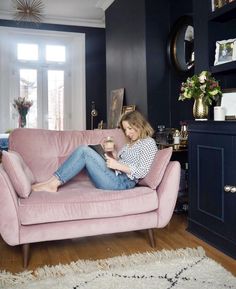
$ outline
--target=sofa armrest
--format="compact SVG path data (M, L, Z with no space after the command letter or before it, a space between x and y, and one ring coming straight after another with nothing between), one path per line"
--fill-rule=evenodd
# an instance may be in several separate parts
M19 236L19 228L20 226L18 216L18 198L9 178L7 174L3 168L0 164L0 233L5 242L10 245L16 245L20 243Z
M180 179L180 174L181 170L180 163L177 161L170 161L165 171L165 173L160 184L157 189L158 198L159 204L157 211L157 227L160 228L165 227L169 222L173 214L174 209L175 207L179 189Z

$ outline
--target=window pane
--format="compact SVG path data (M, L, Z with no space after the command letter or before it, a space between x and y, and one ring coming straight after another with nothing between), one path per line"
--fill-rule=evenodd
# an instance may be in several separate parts
M20 60L38 60L38 45L36 44L19 44L21 43L17 44L17 59Z
M65 46L51 45L46 45L46 61L50 61L65 62Z
M37 70L33 69L20 69L20 96L33 101L33 105L31 106L29 111L27 115L27 127L36 128L37 126Z
M48 73L48 128L54 130L63 130L64 116L64 71L49 70Z

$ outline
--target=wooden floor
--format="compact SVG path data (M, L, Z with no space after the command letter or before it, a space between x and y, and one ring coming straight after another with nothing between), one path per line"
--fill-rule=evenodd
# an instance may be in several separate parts
M30 259L28 269L31 270L46 265L55 265L59 263L64 264L81 259L90 259L90 260L107 258L123 254L129 255L133 253L167 249L174 249L188 247L194 247L201 246L205 249L207 256L213 259L235 275L236 277L236 261L202 241L190 233L186 231L187 223L187 219L185 214L174 215L168 227L161 229L155 229L156 249L151 248L149 244L146 231L140 231L98 236L75 239L37 243L31 245L30 252ZM13 247L9 246L0 238L0 270L6 270L13 273L23 271L22 264L21 246L17 246Z

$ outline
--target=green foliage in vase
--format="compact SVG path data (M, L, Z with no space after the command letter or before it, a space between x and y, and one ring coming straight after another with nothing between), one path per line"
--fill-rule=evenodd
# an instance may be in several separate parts
M213 76L212 76L210 72L206 71L202 71L201 73L197 75L193 75L192 77L188 77L186 81L181 84L181 91L179 96L179 100L184 100L193 98L194 99L202 98L204 104L209 105L207 106L212 105L213 100L217 102L221 97L222 95L222 91L218 81L217 82Z

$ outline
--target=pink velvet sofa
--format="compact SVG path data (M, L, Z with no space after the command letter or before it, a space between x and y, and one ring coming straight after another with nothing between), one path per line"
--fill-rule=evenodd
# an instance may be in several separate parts
M28 196L20 197L16 192L16 182L10 171L6 172L3 162L0 166L0 233L5 242L11 246L22 245L23 249L23 263L25 268L28 264L30 243L73 238L103 234L147 229L151 244L154 247L153 229L165 227L169 222L172 216L178 193L180 177L180 164L175 161L170 161L169 151L165 153L158 150L159 155L154 162L148 177L151 184L147 185L143 180L133 189L121 191L108 191L97 189L92 185L84 171L68 183L60 188L57 193L41 192L31 192ZM76 147L80 145L101 143L106 136L113 136L118 149L126 142L121 130L117 129L107 130L63 131L52 131L40 129L14 129L9 138L9 151L18 152L33 175L34 181L39 182L47 179Z

